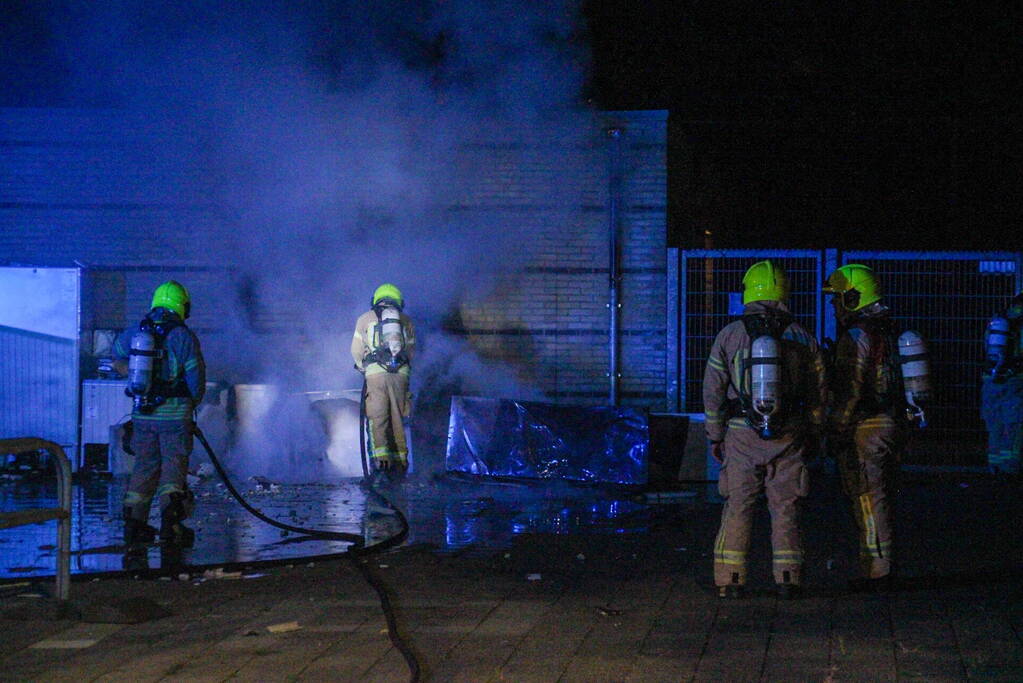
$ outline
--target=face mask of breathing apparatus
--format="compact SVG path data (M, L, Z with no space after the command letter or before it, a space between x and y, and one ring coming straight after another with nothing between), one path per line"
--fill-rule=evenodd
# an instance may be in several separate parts
M921 428L927 425L923 407L930 399L930 380L929 363L926 346L922 338L917 332L910 330L901 334L898 339L899 357L907 407L907 415L911 421L916 421Z
M750 363L751 385L750 405L753 414L746 417L762 439L774 439L777 433L772 422L778 414L781 407L780 392L780 357L778 340L768 334L755 338L751 345L751 359Z

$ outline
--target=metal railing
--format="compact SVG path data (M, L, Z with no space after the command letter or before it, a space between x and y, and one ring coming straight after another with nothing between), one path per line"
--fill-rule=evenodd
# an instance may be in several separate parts
M61 602L65 602L69 599L70 587L70 556L72 491L71 464L62 447L56 443L35 437L0 439L0 453L21 453L36 450L47 450L53 457L58 478L58 508L39 508L0 513L0 530L57 519L56 598Z

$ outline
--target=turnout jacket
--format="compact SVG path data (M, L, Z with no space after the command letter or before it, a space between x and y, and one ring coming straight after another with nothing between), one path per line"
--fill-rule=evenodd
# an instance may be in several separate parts
M836 344L832 379L829 383L832 391L832 402L829 420L829 428L836 433L842 433L850 429L854 424L872 416L890 413L893 407L902 405L901 388L899 378L894 376L894 365L892 355L898 352L893 345L893 335L883 330L888 324L887 315L858 318L840 337Z
M723 327L714 340L706 366L703 381L703 398L706 434L711 441L723 441L727 427L747 427L738 407L741 392L749 394L751 382L749 369L742 371L743 362L750 357L751 341L742 320L736 320ZM782 429L782 433L793 433L809 424L818 427L824 422L825 374L823 359L817 341L798 323L793 321L782 332L779 345L782 362L781 390L784 403L783 410L786 418ZM746 304L742 315L769 313L791 315L783 303L770 301L759 301ZM730 425L729 420L738 416Z

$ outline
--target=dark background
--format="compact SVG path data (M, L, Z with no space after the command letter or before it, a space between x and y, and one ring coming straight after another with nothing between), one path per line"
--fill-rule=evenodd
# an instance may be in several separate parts
M752 3L732 0L620 2L590 0L585 3L594 55L590 95L607 108L661 108L671 110L669 240L672 246L703 246L708 237L717 247L830 247L870 249L1019 249L1020 110L1011 86L1017 55L1019 16L1002 9L947 2L846 3L812 2Z
M1020 110L1011 86L1017 58L1019 16L1006 10L950 1L877 3L788 2L761 3L738 0L582 0L582 22L572 40L590 56L584 98L602 109L669 109L669 245L687 247L827 247L874 249L1019 249ZM0 105L76 105L67 100L68 58L54 49L53 24L64 3L8 0L0 5ZM415 13L430 14L430 2L373 5L371 12L382 45L400 55L409 68L433 71L443 80L447 45L443 32L423 33ZM343 28L350 17L325 0L317 10ZM117 98L97 89L86 105ZM329 69L331 48L316 56Z

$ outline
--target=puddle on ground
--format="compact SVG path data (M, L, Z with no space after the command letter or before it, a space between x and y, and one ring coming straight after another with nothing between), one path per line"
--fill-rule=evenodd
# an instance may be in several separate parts
M558 482L525 484L441 480L419 481L412 479L388 493L410 520L410 529L406 544L426 544L442 552L463 551L468 548L484 552L509 547L516 534L626 533L644 531L652 508L620 491L614 492ZM275 528L253 517L236 502L218 478L193 482L197 508L188 524L196 530L196 544L183 558L187 564L202 565L295 559L342 552L350 545L346 542L309 538ZM395 515L385 513L375 501L367 506L367 494L357 478L322 484L261 484L249 479L240 490L249 503L268 516L290 525L359 534L370 544L383 540L400 530ZM122 570L122 498L127 478L93 479L73 486L72 542L72 573L79 574ZM52 575L55 570L56 521L0 530L0 578ZM0 511L56 506L56 484L20 478L0 481ZM160 567L159 547L150 548L149 563L152 568ZM158 513L152 514L150 523L159 526Z

